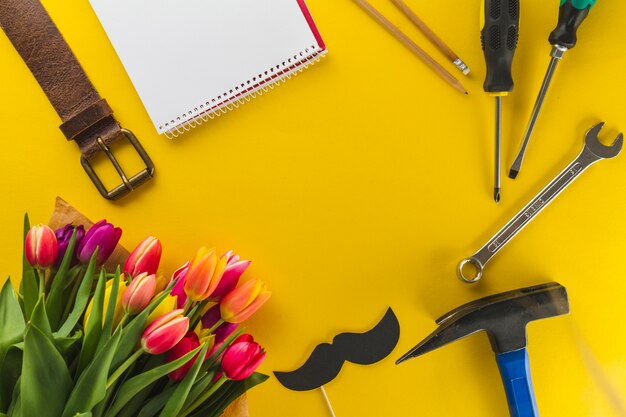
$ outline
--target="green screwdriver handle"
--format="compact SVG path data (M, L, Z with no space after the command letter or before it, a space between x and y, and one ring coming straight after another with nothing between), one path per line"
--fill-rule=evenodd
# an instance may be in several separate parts
M577 30L589 14L589 12L596 2L596 0L561 0L561 4L559 14L559 20L556 29L550 34L549 41L552 45L557 45L571 50L577 44Z
M504 95L513 90L514 86L511 71L515 51L518 42L520 7L519 0L483 0L482 21L484 25L481 32L481 39L487 67L487 73L484 85L484 91L498 95Z

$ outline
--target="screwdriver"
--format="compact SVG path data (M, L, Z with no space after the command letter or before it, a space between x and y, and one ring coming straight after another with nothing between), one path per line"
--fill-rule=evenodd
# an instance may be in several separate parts
M481 20L483 25L481 36L481 40L486 62L487 72L484 84L484 89L489 95L494 96L496 101L495 148L495 173L494 200L499 203L501 196L501 180L500 176L501 166L502 107L502 98L512 91L514 87L511 70L515 51L518 42L520 9L519 0L485 0L482 6Z
M551 56L551 60L545 77L533 110L530 120L525 132L520 148L509 173L510 178L515 179L518 175L521 169L526 150L534 129L549 87L558 64L568 50L574 48L577 42L577 30L588 15L591 9L595 4L597 0L561 0L558 23L556 29L549 35L549 41L552 46Z

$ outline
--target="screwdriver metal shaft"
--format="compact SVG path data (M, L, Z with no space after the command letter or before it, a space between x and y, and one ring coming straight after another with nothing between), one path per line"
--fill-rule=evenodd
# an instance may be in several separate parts
M493 198L497 204L501 199L501 156L502 134L502 97L506 96L515 88L512 76L512 64L518 41L520 11L519 0L484 0L481 20L483 27L481 31L481 41L486 62L486 78L483 86L486 93L495 98L495 169Z
M527 149L550 85L556 70L557 65L567 51L575 47L577 42L577 30L587 17L597 0L561 0L558 23L555 29L549 36L549 41L552 46L551 57L551 61L533 110L518 152L509 172L509 177L513 179L517 178L522 166Z
M509 172L509 177L515 180L521 169L526 151L540 113L549 88L559 62L562 58L567 49L559 45L555 45L551 54L552 58L535 104L519 150Z
M496 106L495 129L495 171L494 198L495 202L499 204L501 197L501 154L502 120L502 97L498 96L495 99Z

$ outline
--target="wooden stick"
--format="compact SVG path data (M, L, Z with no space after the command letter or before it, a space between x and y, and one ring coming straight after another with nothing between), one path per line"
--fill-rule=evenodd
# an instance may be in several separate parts
M330 412L332 416L332 417L336 417L333 409L328 397L324 388L324 386L320 386L320 388L324 397L325 401Z
M469 94L458 80L415 43L399 29L395 26L365 0L353 0L361 7L373 18L399 40L417 56L423 60L426 64L456 89L465 94Z
M425 24L426 23L416 15L403 0L391 0L414 24L417 28L421 30L427 38L439 48L441 52L445 55L466 75L470 72L469 68L449 46Z

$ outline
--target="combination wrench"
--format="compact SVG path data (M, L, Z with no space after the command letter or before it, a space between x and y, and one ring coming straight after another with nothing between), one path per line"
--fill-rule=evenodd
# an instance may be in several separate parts
M611 146L605 146L598 140L598 135L604 126L604 121L594 126L587 132L583 149L577 158L567 167L510 221L488 242L477 252L472 256L461 261L457 268L457 276L466 283L477 283L482 277L485 266L496 253L515 236L560 193L591 165L600 160L613 158L620 154L623 144L623 136L621 132ZM464 269L469 264L476 269L474 277L465 276Z

